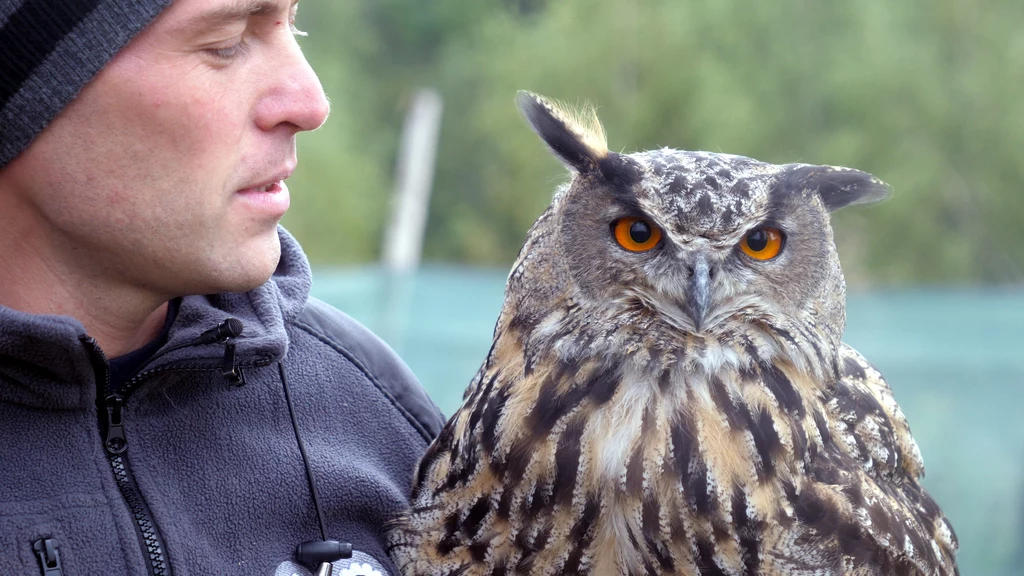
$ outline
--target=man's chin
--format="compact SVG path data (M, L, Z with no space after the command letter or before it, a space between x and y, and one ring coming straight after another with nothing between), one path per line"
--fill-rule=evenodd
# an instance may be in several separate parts
M269 274L256 277L241 279L225 286L217 292L222 293L243 293L248 292L257 288L269 281L273 274Z
M216 271L210 283L217 289L205 293L220 293L224 292L241 293L250 291L261 286L270 280L277 268L281 257L280 241L275 232L273 238L261 241L256 245L238 247L236 252L231 255L221 256L221 261L212 267Z

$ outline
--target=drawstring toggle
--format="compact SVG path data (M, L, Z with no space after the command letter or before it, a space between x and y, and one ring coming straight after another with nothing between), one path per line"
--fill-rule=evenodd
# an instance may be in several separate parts
M296 550L296 556L299 562L307 566L317 566L316 576L331 576L332 570L332 562L352 557L352 545L348 543L343 543L333 540L311 541L300 544Z

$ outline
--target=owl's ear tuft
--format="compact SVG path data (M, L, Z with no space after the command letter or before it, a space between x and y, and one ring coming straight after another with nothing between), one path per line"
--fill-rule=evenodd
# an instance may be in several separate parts
M577 110L561 103L527 91L518 91L517 96L517 103L521 112L533 129L548 146L553 153L570 169L582 173L598 170L602 160L609 155L606 136L593 106L586 105Z
M795 189L816 191L829 211L834 211L849 205L873 203L888 198L892 193L891 187L884 182L865 172L844 167L805 165L791 165L785 176L788 185Z

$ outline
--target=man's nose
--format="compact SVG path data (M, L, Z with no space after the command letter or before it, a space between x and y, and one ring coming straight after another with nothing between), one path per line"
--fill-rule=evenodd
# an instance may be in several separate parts
M288 51L274 60L270 73L274 81L270 90L265 96L257 113L257 124L263 130L271 130L283 124L291 124L299 131L313 130L321 126L329 116L330 106L319 79L311 67L294 39L290 39L286 48L281 49Z

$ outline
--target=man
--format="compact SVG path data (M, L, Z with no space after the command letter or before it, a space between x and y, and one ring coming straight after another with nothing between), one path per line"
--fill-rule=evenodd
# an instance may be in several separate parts
M357 575L393 572L382 543L386 521L405 506L415 462L443 424L439 414L407 369L381 341L343 314L309 297L310 268L297 242L277 225L290 201L284 181L296 167L295 134L319 127L328 115L328 101L293 37L296 3L289 0L0 0L0 574L87 575L306 574L335 565Z

